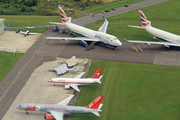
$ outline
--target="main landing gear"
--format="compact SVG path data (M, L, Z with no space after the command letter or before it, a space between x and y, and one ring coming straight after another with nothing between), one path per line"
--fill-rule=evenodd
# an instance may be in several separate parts
M27 114L29 114L27 110L26 113Z

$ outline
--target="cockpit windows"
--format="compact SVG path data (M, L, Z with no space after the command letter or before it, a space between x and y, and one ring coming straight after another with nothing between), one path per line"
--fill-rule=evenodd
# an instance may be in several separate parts
M117 40L117 38L114 38L114 40Z
M21 105L18 106L21 107Z

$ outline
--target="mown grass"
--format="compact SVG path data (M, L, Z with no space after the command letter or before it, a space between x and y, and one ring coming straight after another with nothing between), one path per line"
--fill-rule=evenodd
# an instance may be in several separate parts
M125 5L127 5L135 3L142 1L145 1L143 0L123 0L121 1L120 1L108 4L102 5L98 5L95 7L85 10L85 12L94 13L98 13L102 11L109 10L112 8L116 8L121 7Z
M0 53L0 82L1 82L11 69L23 54L21 53L16 53L16 56L13 56L13 53Z
M11 23L12 27L30 26L34 26L47 25L53 25L48 22L60 22L58 21L62 19L61 18L60 14L59 16L41 16L25 15L0 15L0 19L1 18L7 19L5 20L5 24L7 24ZM82 13L77 12L78 13L76 13L69 16L73 18L71 19L76 19L76 18L84 16Z
M94 60L91 66L87 77L91 77L94 73L96 71L100 68L102 68L102 74L104 75L102 79L102 84L95 84L82 87L76 106L86 106L99 95L103 95L105 97L102 101L103 105L102 110L103 110L100 117L98 117L93 114L80 114L72 115L71 120L118 120L122 119L135 120L150 120L154 119L159 120L163 119L168 120L179 119L179 111L180 103L179 105L180 96L179 98L180 92L180 86L179 88L180 83L179 79L180 77L179 70L180 72L180 67L176 67L155 65L144 64L128 63L117 62L103 61Z
M170 32L176 34L180 34L180 18L178 10L179 10L180 1L176 0L169 0L169 1L159 4L144 8L141 9L149 20L151 21L151 25L154 27ZM106 19L110 22L109 23L107 33L117 36L120 40L120 41L124 41L124 38L136 40L152 41L160 41L157 39L153 39L153 36L146 32L145 30L141 29L128 27L128 25L136 25L138 26L141 21L140 22L140 17L137 9L134 11L133 11L115 16ZM88 27L95 30L97 30L103 24L104 20L101 20L96 24Z

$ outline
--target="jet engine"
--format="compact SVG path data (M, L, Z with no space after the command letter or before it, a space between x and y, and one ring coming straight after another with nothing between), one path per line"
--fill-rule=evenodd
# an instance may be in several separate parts
M53 120L54 117L52 115L48 114L47 113L44 117L44 119L49 120Z
M70 89L70 86L69 85L65 85L65 89Z
M87 42L83 41L82 41L79 43L86 47L87 46L88 46Z
M21 30L17 30L16 33L19 33L20 31Z

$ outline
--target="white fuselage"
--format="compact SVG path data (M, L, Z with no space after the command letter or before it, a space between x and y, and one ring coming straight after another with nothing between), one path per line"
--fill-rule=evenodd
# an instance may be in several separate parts
M149 33L151 34L157 38L158 38L167 42L178 44L180 44L180 36L178 35L176 35L172 33L161 30L150 26L146 26L148 27L145 27L145 30Z
M48 81L49 82L53 84L57 84L64 85L71 84L86 85L96 83L96 81L97 81L100 79L90 78L85 79L87 78L82 79L84 78L80 79L70 78L54 78Z
M30 31L31 30L27 30L25 33L25 35L29 35L28 34Z
M78 25L74 24L70 22L67 22L63 24L67 25L65 26L68 28L72 31L85 37L96 39L98 39L100 43L101 42L102 42L106 45L110 45L116 47L121 46L122 44L115 36L111 35L110 35L106 33L101 32L92 30Z

